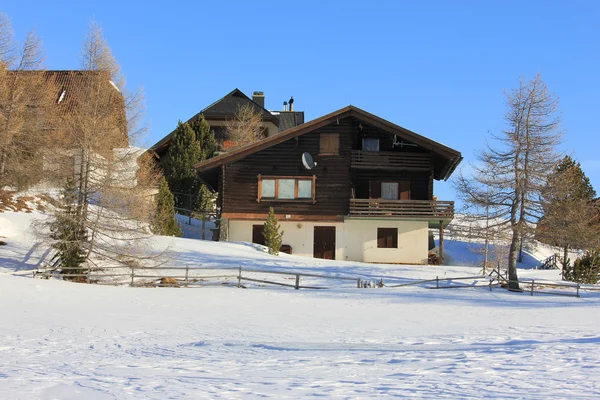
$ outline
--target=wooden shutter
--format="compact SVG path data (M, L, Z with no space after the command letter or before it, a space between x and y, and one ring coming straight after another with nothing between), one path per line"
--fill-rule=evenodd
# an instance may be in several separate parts
M381 198L381 181L375 180L371 180L370 183L370 191L369 198L373 199L377 199Z
M409 181L399 181L399 199L402 200L410 200L411 198L411 182Z
M398 228L377 228L377 248L398 248Z
M340 138L339 133L320 133L320 149L319 154L330 155L338 155L340 147Z

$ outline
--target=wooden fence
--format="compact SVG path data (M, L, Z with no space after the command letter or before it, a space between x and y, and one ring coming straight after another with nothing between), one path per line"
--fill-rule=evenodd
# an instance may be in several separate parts
M245 282L301 289L329 289L342 286L344 282L353 282L352 287L360 288L373 287L399 288L411 286L420 286L430 289L439 289L488 287L491 292L493 287L505 286L510 282L499 274L466 276L460 277L440 277L393 284L389 281L405 281L409 279L396 277L352 277L305 273L294 271L264 270L239 267L235 268L189 267L142 267L132 266L126 267L118 266L99 269L92 268L87 270L63 268L41 268L33 271L33 276L42 278L57 277L70 278L76 281L93 284L116 285L128 285L132 287L202 287L220 285L227 285L241 288ZM517 282L531 294L545 294L580 297L581 291L600 291L600 287L593 285L582 285L578 283L560 283L533 279L529 280L522 279ZM304 284L306 280L322 280L339 283L334 286L324 286L321 282ZM270 276L279 276L292 282L277 281ZM462 283L470 280L470 284Z

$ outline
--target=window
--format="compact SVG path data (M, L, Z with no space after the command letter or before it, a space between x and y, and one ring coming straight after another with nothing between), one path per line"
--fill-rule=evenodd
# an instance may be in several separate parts
M312 180L298 180L298 198L312 198Z
M280 199L295 199L295 190L296 180L292 179L277 179L278 183L277 198Z
M275 190L276 180L272 179L264 179L263 181L262 179L262 184L261 197L266 198L275 198Z
M398 187L399 187L398 182L382 182L381 185L381 195L382 199L391 200L398 200L398 192L399 194Z
M377 248L398 248L398 228L377 228Z
M311 201L315 204L315 194L316 176L280 177L258 175L258 202L267 200L290 201Z
M319 155L339 155L340 145L340 137L338 133L320 133L320 148Z
M377 138L363 138L363 151L379 151L379 139Z
M411 181L389 181L369 180L369 198L381 198L387 200L411 200Z

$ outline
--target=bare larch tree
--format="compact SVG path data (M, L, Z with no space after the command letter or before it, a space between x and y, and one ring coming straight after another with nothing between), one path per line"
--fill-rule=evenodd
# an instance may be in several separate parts
M138 157L145 151L130 145L139 131L139 118L143 115L140 109L140 91L131 94L126 91L120 69L107 44L98 25L92 21L82 49L82 71L75 71L80 74L76 93L72 93L73 105L61 115L62 142L56 141L56 149L53 153L53 164L59 166L55 169L64 175L63 180L73 178L77 185L76 211L72 214L86 230L87 262L92 263L99 258L121 261L126 257L140 258L135 254L137 245L150 236L149 223L153 209L152 189L157 187L159 176L152 160L147 157Z
M231 146L224 150L229 150L233 148L238 148L255 142L265 138L265 129L262 125L262 116L249 104L244 104L246 105L239 106L233 119L227 122L226 129L226 136Z
M556 148L563 135L559 130L560 118L557 109L559 100L548 90L539 73L534 79L528 82L523 78L519 80L518 87L506 93L507 110L505 117L507 128L498 135L493 135L494 145L487 144L486 148L478 155L478 164L474 165L474 173L472 178L458 175L457 186L461 195L466 201L481 206L489 205L492 211L490 218L497 221L505 221L511 232L508 261L509 287L518 290L517 255L521 239L527 240L533 236L534 228L543 212L540 194L546 183L546 177L558 160Z
M32 30L20 46L15 42L9 18L6 14L0 13L0 187L9 186L18 189L23 189L39 179L43 159L40 153L49 137L43 133L44 128L52 124L52 91L48 87L43 70L44 55L41 49L41 42Z

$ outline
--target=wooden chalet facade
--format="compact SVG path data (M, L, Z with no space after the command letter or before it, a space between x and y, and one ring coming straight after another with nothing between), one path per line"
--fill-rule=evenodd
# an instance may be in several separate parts
M462 158L459 152L389 122L352 105L247 146L200 163L196 167L198 175L219 193L218 199L221 221L221 238L232 241L262 242L262 225L270 207L274 208L284 232L282 244L290 246L293 254L313 257L356 261L402 263L427 263L429 235L429 228L443 228L453 219L453 202L436 200L433 194L433 180L448 179ZM308 170L302 163L303 153L309 153L317 164Z

